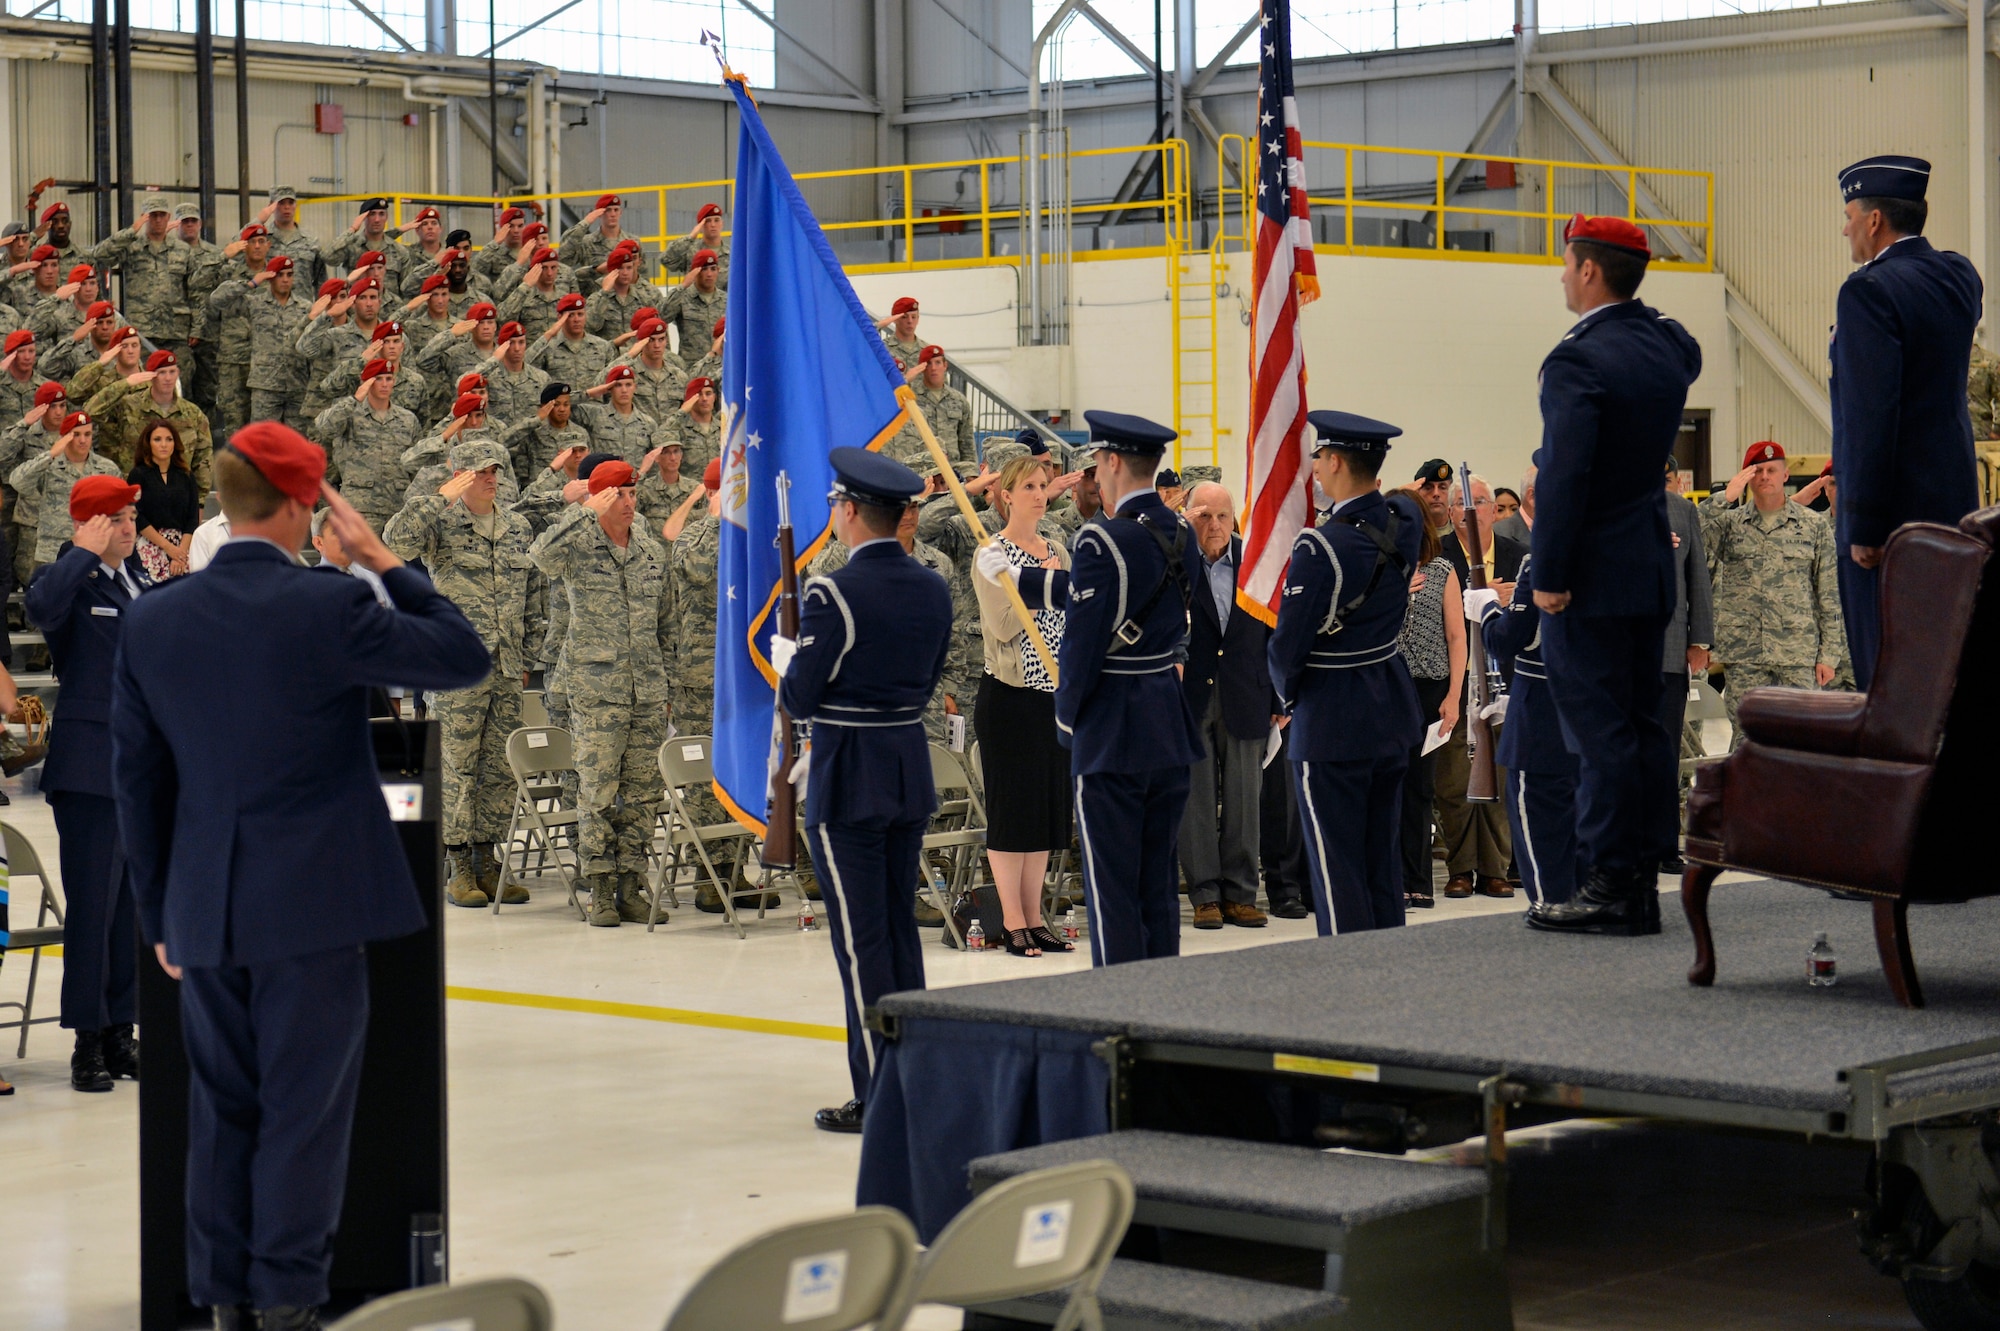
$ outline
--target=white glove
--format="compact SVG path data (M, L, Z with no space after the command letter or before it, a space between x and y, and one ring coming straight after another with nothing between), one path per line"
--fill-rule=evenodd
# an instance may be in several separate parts
M1019 570L1010 563L1005 552L994 542L980 547L975 551L974 562L979 573L990 581L997 583L1004 575L1019 584Z
M797 651L797 641L778 635L773 635L770 641L770 660L776 674L782 679L786 676Z
M1481 623L1489 614L1498 612L1499 604L1497 593L1488 589L1476 589L1468 588L1463 593L1463 605L1465 618L1475 623Z
M1498 694L1479 713L1482 720L1494 725L1504 724L1510 695Z

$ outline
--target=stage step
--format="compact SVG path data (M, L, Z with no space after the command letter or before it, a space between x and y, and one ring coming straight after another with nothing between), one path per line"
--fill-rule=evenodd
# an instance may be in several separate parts
M1339 1326L1399 1331L1412 1326L1451 1326L1456 1331L1506 1331L1512 1319L1498 1244L1488 1242L1489 1179L1485 1171L1391 1157L1150 1131L1128 1131L1044 1145L973 1160L968 1169L975 1192L1018 1173L1087 1160L1112 1159L1131 1175L1137 1196L1133 1225L1326 1253L1324 1289L1344 1295L1349 1307Z
M1113 1260L1098 1290L1105 1331L1275 1331L1342 1331L1352 1324L1341 1315L1346 1301L1338 1295L1224 1275L1122 1259ZM1010 1327L1053 1325L1068 1299L1067 1292L1056 1292L968 1310L965 1331L997 1331Z

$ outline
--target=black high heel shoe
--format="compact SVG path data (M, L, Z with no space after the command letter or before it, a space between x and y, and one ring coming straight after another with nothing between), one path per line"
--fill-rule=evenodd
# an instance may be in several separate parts
M1052 952L1063 953L1074 952L1075 945L1055 934L1044 924L1032 927L1027 932L1045 954Z
M1011 956L1029 957L1041 955L1038 944L1031 935L1031 931L1025 928L1006 930L1005 948Z

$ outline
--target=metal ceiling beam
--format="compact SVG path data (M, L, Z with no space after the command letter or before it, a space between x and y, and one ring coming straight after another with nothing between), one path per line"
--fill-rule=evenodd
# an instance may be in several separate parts
M1515 86L1511 78L1475 131L1464 151L1468 154L1478 154L1505 121L1510 119ZM1474 164L1474 158L1466 157L1459 160L1446 178L1443 200L1448 205L1462 187ZM1442 227L1445 220L1435 210L1425 215L1424 222Z
M1825 429L1831 432L1830 398L1825 383L1807 373L1783 342L1758 313L1725 278L1725 310L1728 320L1745 342L1753 347L1791 393Z
M475 58L483 59L505 46L573 8L583 0L564 0L566 1L531 22L499 39L480 52ZM358 4L360 0L350 0Z
M1142 70L1149 79L1158 75L1159 70L1150 57L1126 36L1094 9L1088 0L1079 0L1076 11L1094 26Z
M420 49L411 43L360 0L348 0L354 8L406 51L416 52Z
M1239 29L1236 33L1195 77L1187 83L1185 95L1191 97L1200 96L1222 71L1230 59L1249 36L1261 27L1261 13L1252 15Z
M1545 72L1531 70L1528 89L1543 101L1595 162L1608 167L1625 168L1631 165L1610 143L1603 133ZM1664 241L1677 259L1696 262L1701 261L1704 247L1696 245L1680 227L1657 225L1647 228L1650 235ZM1636 215L1655 219L1665 219L1673 216L1642 181L1633 177L1631 204Z
M824 58L810 44L800 40L780 25L773 16L765 13L749 0L738 0L739 5L770 28L775 37L784 39L797 51L811 60L841 85L866 103L869 111L880 114L881 109L871 93L854 82Z
M1000 60L1022 76L1024 80L1033 77L1028 70L966 21L942 0L929 0L933 5Z

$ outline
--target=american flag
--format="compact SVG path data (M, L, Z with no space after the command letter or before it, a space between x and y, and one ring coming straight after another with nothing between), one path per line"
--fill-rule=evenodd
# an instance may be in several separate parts
M1298 323L1299 307L1319 296L1310 227L1291 57L1289 0L1262 0L1257 158L1257 227L1253 282L1253 328L1248 503L1237 603L1248 612L1274 625L1290 548L1309 516L1311 478L1303 436L1306 422L1305 373Z

